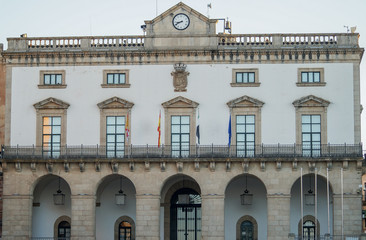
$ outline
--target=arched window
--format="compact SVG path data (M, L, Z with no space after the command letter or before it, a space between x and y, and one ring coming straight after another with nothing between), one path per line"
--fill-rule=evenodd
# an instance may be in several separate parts
M254 230L253 223L249 221L244 221L241 223L240 230L241 230L240 235L240 240L253 240Z
M58 239L63 240L68 240L70 238L71 234L71 230L70 223L66 221L63 221L58 224Z
M118 239L121 240L131 240L132 234L132 227L130 223L126 221L122 221L119 225L119 235Z
M133 219L127 216L122 216L116 220L114 227L114 239L117 240L135 240L135 223Z
M238 220L236 226L236 240L257 240L258 238L258 226L257 222L252 216L246 215L245 215Z
M303 240L314 240L315 238L315 225L313 221L309 220L308 220L304 222L303 227Z

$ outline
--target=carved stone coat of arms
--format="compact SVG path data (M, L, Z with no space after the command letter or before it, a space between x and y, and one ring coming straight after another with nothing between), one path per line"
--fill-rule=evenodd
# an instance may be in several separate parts
M176 92L185 92L188 82L187 77L190 73L186 71L186 65L182 63L178 63L174 65L175 72L174 70L171 74L173 77L173 85L175 89L173 90Z

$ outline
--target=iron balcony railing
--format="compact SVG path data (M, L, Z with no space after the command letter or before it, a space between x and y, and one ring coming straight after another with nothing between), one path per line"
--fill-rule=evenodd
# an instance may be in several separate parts
M52 149L34 146L2 146L0 158L7 159L34 158L39 159L58 158L62 159L73 158L326 158L330 157L335 158L344 158L353 157L362 158L362 144L349 144L335 145L331 144L319 145L279 144L267 144L242 146L230 145L215 145L183 145L179 146L163 145L159 147L156 145L141 145L115 146L109 147L98 145L86 145L53 147Z
M308 236L304 237L300 236L289 236L288 240L359 240L364 239L365 236L363 235L331 235L325 234L327 235L321 235L316 237L314 236Z

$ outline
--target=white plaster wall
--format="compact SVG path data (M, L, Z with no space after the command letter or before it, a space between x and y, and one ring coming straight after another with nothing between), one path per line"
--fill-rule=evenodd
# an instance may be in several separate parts
M52 179L45 187L43 191L40 191L40 196L34 196L34 199L39 199L40 207L32 207L32 237L54 237L54 226L55 222L59 217L63 216L67 216L71 218L71 198L70 189L66 183L62 179L60 186L62 191L65 195L65 205L54 205L53 198L53 194L57 192L58 186L58 179ZM49 179L44 179L45 182Z
M320 226L320 235L328 234L328 217L327 194L327 190L326 181L318 176L317 180L318 180L317 188L318 186L317 195L317 218L319 222ZM290 225L290 232L298 236L298 225L301 219L301 198L300 200L301 192L301 184L299 178L294 184L292 188L291 195L291 202ZM315 206L307 205L305 203L305 198L304 200L303 216L311 215L315 217ZM330 225L330 234L333 235L333 201L330 197L330 205L329 203L330 215L329 219ZM303 193L305 194L308 192L310 184L308 175L303 178ZM312 190L315 194L314 183L314 174L311 178ZM330 189L330 196L332 196L332 192Z
M247 185L249 192L253 194L253 205L241 205L240 199L240 195L244 193L245 187L245 177L242 177L234 179L228 186L225 193L225 205L224 209L225 213L225 239L236 239L236 225L239 219L243 216L248 215L253 217L257 221L258 227L258 239L267 239L267 195L265 187L261 181L251 176L248 176L248 181Z
M101 207L96 207L96 239L114 239L114 226L117 219L123 216L127 216L133 219L136 225L136 193L134 187L130 181L123 181L123 192L126 194L125 205L115 205L115 194L119 191L120 187L120 181L118 177L107 185L102 192L100 198Z
M203 64L197 65L189 64L187 68L189 72L187 92L180 93L174 92L171 73L174 69L172 65L106 66L31 67L14 67L12 72L11 141L11 145L31 145L36 143L36 111L32 105L49 97L55 97L70 104L67 114L67 145L92 144L99 144L100 124L100 113L96 104L112 97L116 96L134 103L131 116L131 138L132 144L157 144L157 129L159 110L163 110L161 103L178 96L183 96L199 103L200 115L201 144L227 144L228 136L227 132L229 116L229 109L226 104L230 100L246 95L253 97L265 103L262 109L262 142L266 144L277 143L295 143L295 109L292 104L293 101L311 94L325 99L331 102L328 108L328 142L333 144L340 143L354 143L353 90L353 69L352 64L333 63L333 64L222 64ZM315 68L324 67L326 87L297 87L297 68ZM259 68L260 87L231 87L232 75L232 68ZM104 69L129 69L131 88L101 88ZM67 87L63 89L38 89L40 70L59 70L66 70L66 81ZM162 126L164 126L164 117L162 113Z

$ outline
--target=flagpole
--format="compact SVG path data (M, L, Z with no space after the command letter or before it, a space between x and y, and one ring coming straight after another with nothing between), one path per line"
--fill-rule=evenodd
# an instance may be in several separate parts
M342 212L341 219L341 230L342 240L344 236L344 207L343 190L344 190L343 187L343 168L341 168L341 214Z
M301 237L303 234L303 214L304 216L303 209L303 170L301 167L300 171L301 175L300 182L301 186L300 190L301 189L300 199L301 209Z
M329 170L327 167L327 212L328 228L328 234L330 234L330 208L329 203L330 205L329 199L330 201L329 197L330 199L329 192Z
M315 193L314 198L315 196L315 239L317 239L317 227L318 229L317 221L318 223L317 214L317 169L315 168Z

